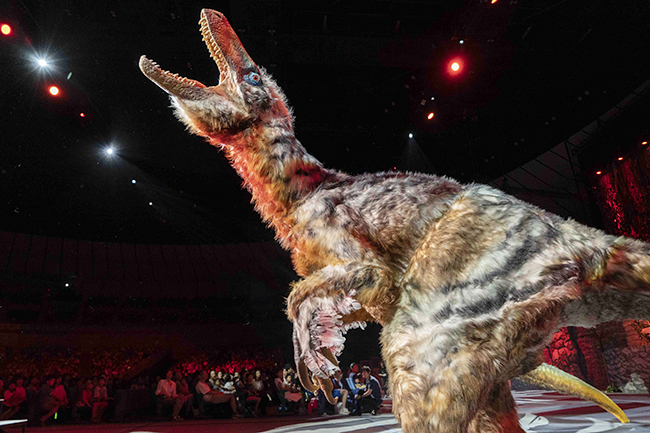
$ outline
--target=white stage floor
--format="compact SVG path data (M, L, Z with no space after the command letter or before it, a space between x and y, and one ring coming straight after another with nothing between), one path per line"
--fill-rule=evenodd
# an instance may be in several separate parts
M539 391L521 391L513 393L517 402L520 422L525 431L531 433L573 433L626 432L650 433L650 396L635 394L609 394L611 398L624 410L630 420L630 424L622 424L612 415L604 411L594 404L553 392ZM361 417L338 416L321 418L316 421L302 423L266 430L265 433L315 432L320 433L360 433L389 432L398 433L402 431L396 420L389 413L375 416L365 414Z

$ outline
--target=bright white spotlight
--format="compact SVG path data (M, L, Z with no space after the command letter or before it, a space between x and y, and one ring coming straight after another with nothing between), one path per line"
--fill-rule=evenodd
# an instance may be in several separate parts
M149 205L151 206L154 204L151 202L149 202Z
M409 133L409 138L413 138L413 134L411 133Z
M134 179L132 179L131 183L134 184L136 184L136 180Z
M48 62L44 59L38 59L37 61L38 65L42 67L46 67L48 66Z
M109 156L114 154L114 149L111 147L110 147L106 149L106 154L109 155Z

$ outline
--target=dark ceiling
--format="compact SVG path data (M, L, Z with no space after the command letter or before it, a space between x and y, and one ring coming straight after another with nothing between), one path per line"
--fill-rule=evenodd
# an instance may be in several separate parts
M197 23L202 6L224 11L252 57L274 75L294 106L298 139L327 166L354 173L396 169L425 171L452 176L464 182L493 180L559 143L604 113L650 77L650 1L546 0L450 1L334 1L328 2L239 0L206 2L182 1L11 1L0 10L0 20L14 26L11 37L0 37L2 67L0 133L0 229L81 239L144 243L221 243L268 240L274 235L262 225L237 177L219 153L197 137L190 136L173 116L166 95L141 74L136 61L144 53L164 68L209 84L217 84L218 71L202 42ZM626 128L628 142L614 144L626 148L637 134L647 133L647 115L640 116ZM31 56L48 54L55 66L46 73L34 66ZM463 59L463 70L454 78L447 73L447 62L456 57ZM60 98L47 96L46 87L55 82L63 89ZM111 143L118 154L108 159L102 150Z

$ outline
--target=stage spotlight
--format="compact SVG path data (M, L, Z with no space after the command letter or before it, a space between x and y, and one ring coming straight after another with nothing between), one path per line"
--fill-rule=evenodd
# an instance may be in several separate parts
M56 86L53 85L48 88L48 92L53 96L58 96L60 93L60 89Z
M647 145L648 142L646 141L644 141L640 144L645 145Z
M622 161L623 159L623 157L618 157L618 159L617 157L618 161Z
M11 26L8 24L3 24L1 25L0 26L0 32L5 36L9 36L11 35L13 31Z
M134 184L136 184L136 180L134 179L132 179L131 183Z
M491 4L495 4L498 0L491 0Z
M78 115L83 118L85 117L85 112L84 114L83 112Z
M151 206L154 204L151 202L149 202L149 205Z
M602 171L596 171L597 176L598 175L601 175L602 173Z
M38 65L42 67L46 67L48 66L48 62L44 59L38 59L37 61Z
M450 69L455 72L458 72L460 69L460 64L457 62L452 62L450 66Z
M114 153L114 148L112 147L108 147L105 151L105 152L108 156L112 156Z
M430 120L434 118L435 114L432 112L430 112L427 117L428 120Z
M411 133L409 133L409 138L413 138L413 134Z

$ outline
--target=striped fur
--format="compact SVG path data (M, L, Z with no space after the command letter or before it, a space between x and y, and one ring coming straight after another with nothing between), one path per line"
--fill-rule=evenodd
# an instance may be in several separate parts
M295 269L302 278L294 283L287 300L287 315L294 324L295 357L321 379L338 373L338 367L325 348L339 355L348 329L372 320L382 324L382 354L389 370L395 413L405 432L521 432L507 380L539 367L542 350L558 327L569 325L591 326L602 321L650 317L650 245L638 241L610 236L572 221L567 221L485 185L462 185L449 178L413 173L382 173L353 176L327 169L306 152L293 133L293 118L280 89L263 69L254 66L221 13L203 10L202 31L221 72L220 86L206 87L190 80L172 78L144 56L140 65L145 74L170 94L178 116L192 132L205 137L213 145L222 149L252 195L256 209L275 230L280 243L291 251ZM253 85L242 78L247 73L259 74L260 81ZM210 37L211 30L228 43Z

